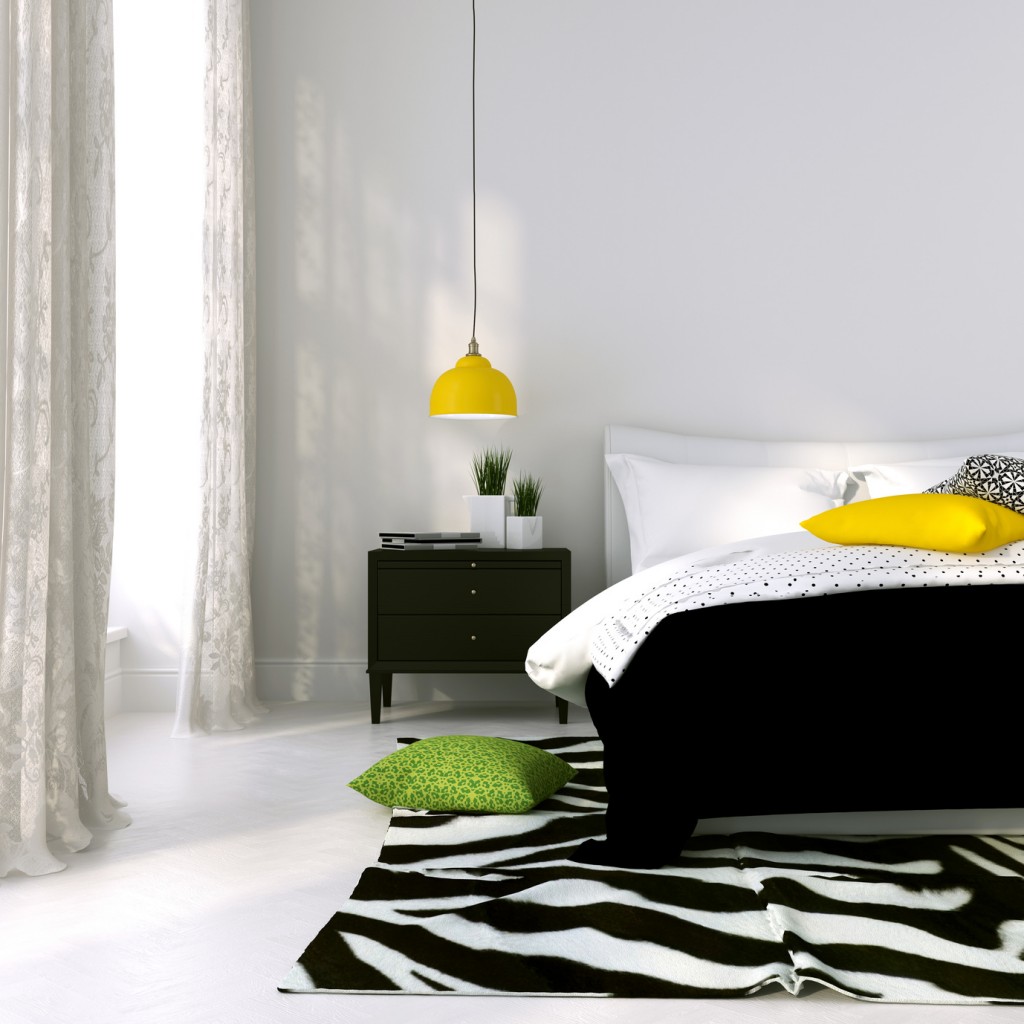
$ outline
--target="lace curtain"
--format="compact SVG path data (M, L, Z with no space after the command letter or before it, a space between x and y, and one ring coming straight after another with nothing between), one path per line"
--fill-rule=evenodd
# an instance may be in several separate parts
M5 410L2 522L0 534L0 877L16 869L34 876L66 867L46 841L53 838L56 853L81 850L91 842L93 828L123 827L131 821L108 792L103 696L114 499L114 359L115 327L112 0L2 0L0 14L11 67L0 83L0 101L7 105L8 151L0 159L9 168L1 231L6 249L3 393Z
M191 576L191 614L185 628L174 736L242 728L266 710L255 696L250 577L254 542L255 464L255 260L253 148L248 0L207 0L205 106L206 142L206 189L204 231L204 358L201 439L202 476L200 521Z

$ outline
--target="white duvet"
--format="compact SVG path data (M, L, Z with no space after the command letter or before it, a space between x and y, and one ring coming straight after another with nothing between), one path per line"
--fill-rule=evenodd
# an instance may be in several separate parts
M889 545L835 545L803 531L748 539L695 552L662 563L620 581L586 601L537 640L528 651L524 670L537 685L581 706L585 706L585 681L592 665L613 686L647 633L666 616L705 607L746 601L787 599L875 587L1024 583L1024 540L977 554L950 553Z

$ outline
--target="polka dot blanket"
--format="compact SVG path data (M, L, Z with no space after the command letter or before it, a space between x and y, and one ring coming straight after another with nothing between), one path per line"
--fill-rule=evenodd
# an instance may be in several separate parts
M701 553L667 562L646 571L641 585L625 595L621 602L591 626L588 658L610 685L616 682L649 632L667 616L724 604L755 601L813 598L868 588L936 587L1024 582L1024 541L1011 543L984 553L961 554L890 545L809 545L795 534L793 550L787 548L782 534L769 551L757 541L745 549L742 543L710 556Z

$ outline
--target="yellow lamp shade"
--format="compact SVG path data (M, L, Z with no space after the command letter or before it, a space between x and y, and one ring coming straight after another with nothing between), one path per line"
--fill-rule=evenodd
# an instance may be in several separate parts
M517 400L512 384L502 372L493 368L489 360L473 351L476 343L471 343L470 353L458 360L454 368L446 371L435 381L430 398L430 416L457 419L513 418L517 416Z

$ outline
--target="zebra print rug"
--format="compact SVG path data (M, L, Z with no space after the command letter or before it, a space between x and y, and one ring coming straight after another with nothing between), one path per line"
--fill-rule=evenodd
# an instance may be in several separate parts
M801 837L759 833L693 837L674 865L651 871L576 864L566 858L585 839L603 835L601 745L594 736L532 741L577 766L577 777L549 800L523 815L461 815L395 810L377 863L366 869L348 900L333 914L278 987L281 992L308 992L700 998L741 997L781 989L795 995L819 985L863 1001L978 1005L1024 1001L1024 837L966 836Z

